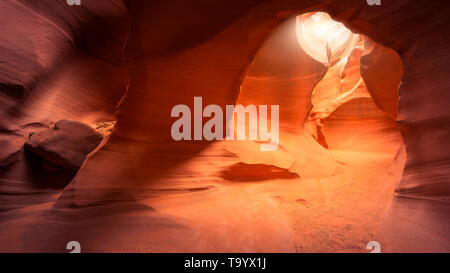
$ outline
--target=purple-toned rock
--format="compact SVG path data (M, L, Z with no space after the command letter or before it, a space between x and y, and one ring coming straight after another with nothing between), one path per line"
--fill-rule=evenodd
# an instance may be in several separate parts
M96 131L88 125L79 122L68 120L61 120L56 123L54 127L46 130L34 133L28 138L25 144L26 149L36 155L56 165L73 170L77 170L81 166L87 155L95 149L100 143L103 137L103 135Z

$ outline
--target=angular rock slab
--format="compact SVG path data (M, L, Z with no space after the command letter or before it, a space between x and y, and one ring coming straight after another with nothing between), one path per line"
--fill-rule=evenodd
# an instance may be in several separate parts
M91 152L99 145L103 138L102 134L96 131L88 125L78 122L64 119L57 122L53 128L31 134L24 145L26 149L36 155L56 165L73 170L78 170L78 169L84 161L87 155Z

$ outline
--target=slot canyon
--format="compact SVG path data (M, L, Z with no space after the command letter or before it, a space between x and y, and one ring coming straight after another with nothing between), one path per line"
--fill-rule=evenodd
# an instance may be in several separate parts
M69 241L79 241L83 252L369 252L366 246L371 241L380 242L381 252L450 252L450 103L449 8L439 1L385 0L380 7L367 5L366 1L310 0L189 1L83 0L83 6L69 7L65 0L41 1L5 0L0 3L0 192L0 252L68 252L66 246ZM203 105L217 105L224 109L229 105L279 105L278 124L271 122L269 110L266 122L272 132L278 126L277 150L261 151L263 141L248 139L262 115L247 115L242 124L232 123L224 116L221 131L246 136L245 140L173 140L171 134L173 106L183 104L194 110L194 97L202 97Z

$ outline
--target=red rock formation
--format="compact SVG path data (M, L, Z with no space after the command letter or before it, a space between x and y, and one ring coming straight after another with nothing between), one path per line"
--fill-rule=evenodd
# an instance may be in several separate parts
M33 153L50 162L56 165L73 170L78 170L78 169L84 161L86 156L98 146L103 138L103 135L87 125L81 123L68 120L60 120L55 124L54 128L38 132L31 135L27 140L25 144L25 148Z
M0 42L0 88L1 142L6 148L1 153L0 192L5 199L0 200L0 251L64 251L67 242L79 237L85 251L363 251L367 242L374 239L382 242L382 251L449 251L449 149L448 64L449 20L445 6L437 1L391 1L379 7L369 6L363 1L206 1L123 1L86 1L86 6L70 8L62 1L2 1L1 34L9 40ZM302 13L321 10L327 12L354 32L363 34L378 43L371 52L352 52L361 56L350 61L342 85L351 85L359 60L363 80L372 98L352 99L336 107L323 119L317 136L329 149L304 133L303 126L314 104L309 99L314 88L328 70L301 51L296 51L297 40L281 34L294 26L286 20ZM204 104L228 105L236 103L271 104L274 99L280 104L280 150L264 155L257 153L250 142L175 142L170 138L171 108L177 104L191 104L193 96L202 96ZM65 191L42 190L31 177L33 164L25 159L20 147L30 132L44 130L63 117L90 124L117 119L117 125L107 144L90 155ZM221 171L239 162L272 166L262 171L279 168L299 174L301 178L277 179L262 183L231 183L220 178ZM405 147L401 146L393 119L399 125ZM270 93L282 88L286 93ZM350 135L347 125L355 128ZM279 26L278 31L264 43Z

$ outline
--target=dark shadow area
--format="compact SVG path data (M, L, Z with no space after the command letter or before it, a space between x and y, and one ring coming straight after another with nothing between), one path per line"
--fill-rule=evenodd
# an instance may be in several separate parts
M277 167L272 165L260 164L248 164L240 162L231 166L220 174L220 178L221 177L227 180L234 181L248 182L253 181L261 181L275 179L286 179L297 178L300 176L296 173L293 173L286 169Z

